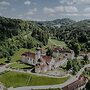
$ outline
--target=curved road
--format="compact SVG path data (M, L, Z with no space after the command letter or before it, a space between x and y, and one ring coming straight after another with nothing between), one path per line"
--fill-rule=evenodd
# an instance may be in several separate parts
M77 74L69 79L65 82L61 84L54 85L50 85L40 86L28 86L15 88L10 88L7 90L26 90L39 89L43 89L56 88L62 88L67 85L74 82L74 81L78 80L78 78L82 73L86 67L90 67L90 64L85 65L83 68L80 69L80 70Z

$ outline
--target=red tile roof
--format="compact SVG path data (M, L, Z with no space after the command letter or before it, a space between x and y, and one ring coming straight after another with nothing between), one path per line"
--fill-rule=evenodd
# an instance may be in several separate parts
M51 56L43 55L42 55L40 59L42 60L40 61L45 61L46 63L50 63L50 62L52 58Z
M74 82L62 88L62 90L78 90L76 89L86 84L86 78L82 76L81 76L78 78L79 79Z
M52 48L53 52L58 52L59 51L61 53L65 53L66 52L70 53L73 52L69 49L61 48L53 48L53 50Z
M21 56L29 57L35 59L35 53L29 52L24 52Z

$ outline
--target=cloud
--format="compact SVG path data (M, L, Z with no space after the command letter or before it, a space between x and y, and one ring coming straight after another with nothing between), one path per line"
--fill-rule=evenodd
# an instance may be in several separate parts
M15 11L16 9L15 8L11 8L11 11Z
M90 7L88 7L84 9L84 12L90 12Z
M68 13L63 15L70 16L75 16L76 17L81 15L77 13Z
M42 10L44 10L44 12L48 14L56 12L52 9L54 8L48 8L46 7Z
M17 15L16 18L23 19L24 18L23 15L19 14L21 15Z
M30 5L31 3L32 2L28 0L23 3L26 5Z
M78 11L78 9L74 6L55 6L57 7L49 8L46 7L43 9L44 13L49 14L64 13L74 13L72 12L77 13Z
M78 9L76 7L72 6L65 6L65 11L68 12L73 13L74 12L78 12Z
M57 13L60 12L64 12L64 7L62 6L56 6L58 7L50 8L46 7L43 9L44 13L49 14Z
M8 8L4 7L0 7L0 10L6 10Z
M33 8L35 9L31 9L26 13L24 14L26 15L33 15L37 12L37 8Z
M0 13L0 16L2 16L2 13Z
M67 0L69 1L65 0L61 0L58 2L62 5L72 5L76 3L76 0Z
M10 3L6 1L2 1L1 0L0 5L9 6L10 4Z
M82 4L84 5L85 4L89 5L90 4L90 0L59 0L59 3L62 5L81 5L79 4L83 5Z
M59 0L60 5L61 4L64 4L66 2L63 0Z
M33 8L33 9L28 10L26 13L17 15L17 18L24 19L31 18L29 17L33 15L37 12L37 8Z
M90 13L86 13L82 14L82 15L86 17L90 17Z
M77 4L90 4L90 0L72 0Z
M88 4L90 4L90 0L78 0L79 3Z

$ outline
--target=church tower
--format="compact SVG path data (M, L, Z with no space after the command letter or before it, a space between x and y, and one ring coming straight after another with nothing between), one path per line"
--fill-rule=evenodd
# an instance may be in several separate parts
M39 46L37 49L36 47L35 58L35 59L36 64L39 58L40 60L41 54L41 48Z

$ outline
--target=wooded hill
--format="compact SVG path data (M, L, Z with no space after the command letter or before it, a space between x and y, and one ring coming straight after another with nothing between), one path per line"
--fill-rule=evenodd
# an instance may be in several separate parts
M18 50L20 48L30 48L28 49L35 47L39 44L40 46L45 45L47 45L49 37L50 36L61 41L65 41L69 48L73 49L77 54L76 53L76 57L78 55L80 51L90 51L90 20L85 20L77 22L67 18L63 19L58 19L51 21L41 21L37 22L33 21L26 21L18 19L14 19L2 17L0 17L0 58L5 57L12 56L16 50Z
M30 48L28 49L35 47L39 44L40 46L45 45L49 42L48 41L49 36L47 32L48 31L45 31L37 25L32 21L25 21L18 19L13 19L2 17L0 17L0 58L4 57L8 57L13 55L15 51L19 49L20 48Z
M88 19L76 22L72 20L65 18L67 19L59 19L53 21L55 21L55 22L52 21L52 22L50 21L44 22L43 21L42 26L49 27L49 32L53 34L52 35L56 37L56 39L60 40L61 41L65 41L69 48L73 49L77 54L76 56L78 55L80 51L89 52L90 52L90 20ZM42 22L38 23L41 24L41 23ZM60 25L59 27L57 26ZM56 22L56 25L55 24L55 23ZM61 20L61 23L60 21ZM51 24L52 23L54 24Z

